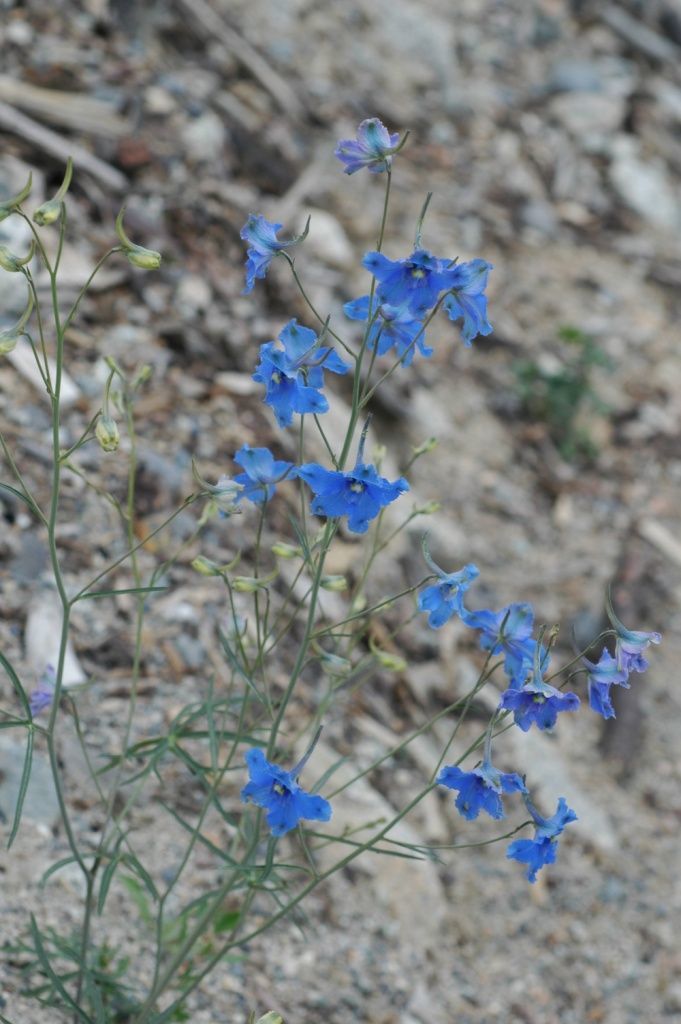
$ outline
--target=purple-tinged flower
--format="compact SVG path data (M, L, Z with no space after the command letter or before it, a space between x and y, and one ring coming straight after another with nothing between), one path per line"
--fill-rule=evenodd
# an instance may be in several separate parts
M480 766L469 772L465 772L457 766L444 766L437 779L437 783L459 791L455 805L460 814L469 821L477 818L480 810L484 810L493 818L498 820L504 817L501 793L527 792L526 787L521 777L516 773L504 773L494 767L486 758Z
M56 682L56 673L54 667L50 664L45 669L42 675L38 681L38 685L34 688L29 697L29 704L31 716L35 717L42 711L51 706L53 701Z
M496 612L485 609L472 612L462 607L461 614L462 621L468 626L481 631L480 647L493 655L504 654L504 668L512 688L519 688L531 673L534 662L537 643L532 637L534 618L532 606L527 603L513 603ZM546 667L548 656L547 652L542 652L542 667Z
M543 866L556 862L558 837L569 823L578 819L574 811L568 807L565 798L561 797L558 802L556 814L549 818L543 818L537 811L526 796L525 803L535 823L535 834L533 839L519 839L512 842L507 849L507 857L528 865L527 878L533 884L536 880L537 873Z
M606 598L606 611L609 619L616 632L616 654L617 668L627 673L634 672L641 673L646 671L649 663L643 655L643 651L651 644L659 644L662 638L660 633L656 632L635 631L627 629L615 614L609 592Z
M241 799L245 802L251 801L268 812L266 819L273 836L279 837L296 827L300 819L324 821L330 820L332 812L330 803L320 795L308 793L299 786L297 780L306 758L290 772L275 764L268 762L263 751L259 748L253 748L246 753L246 760L249 770L250 780L241 790Z
M501 695L500 708L514 711L514 723L527 733L534 723L541 730L550 729L555 725L558 714L565 711L576 711L580 704L579 696L570 692L565 693L545 682L542 677L539 662L541 655L539 649L535 653L535 665L533 674L521 688L510 688Z
M477 335L487 336L492 332L492 327L487 318L487 300L484 292L492 265L483 259L475 259L455 266L456 280L449 286L453 291L444 299L443 306L452 322L463 318L462 331L462 339L465 346L469 348Z
M237 503L243 499L247 499L256 504L260 504L264 501L271 499L274 494L276 484L290 475L295 475L293 464L287 461L275 460L271 452L266 448L252 448L246 444L234 455L234 461L246 471L234 477L234 482L244 487L233 500Z
M279 334L283 350L273 342L264 343L260 348L260 361L253 375L253 379L266 385L265 403L272 407L279 426L283 427L291 424L294 413L325 413L329 407L327 399L319 391L324 385L324 370L344 375L350 369L331 348L320 345L318 336L310 329L298 325L296 320L292 319Z
M300 237L285 241L278 241L277 232L282 228L281 224L268 222L265 217L259 214L251 214L240 232L240 237L248 243L246 267L246 286L242 294L247 294L251 292L254 286L256 278L265 278L271 260L277 253L300 240Z
M463 608L463 595L470 585L479 575L479 569L473 564L468 564L458 571L450 574L445 573L431 558L424 544L424 555L429 566L439 577L440 581L425 588L420 593L418 599L418 610L429 612L428 623L431 628L440 628L455 614L461 615Z
M585 658L581 659L589 672L587 676L589 703L591 708L606 719L615 717L615 713L610 696L610 686L615 685L620 685L629 689L628 672L618 667L616 659L611 656L608 650L604 648L598 662L594 663Z
M457 280L456 267L452 262L436 258L424 249L416 249L407 259L391 260L378 251L367 252L361 263L372 273L378 283L376 293L380 303L399 308L406 307L412 315L418 317L422 316L434 307L441 293L454 286Z
M372 173L379 173L389 169L392 162L392 156L399 144L399 133L390 134L378 118L370 118L362 121L358 127L356 140L351 139L339 141L334 154L345 165L344 170L345 174L352 174L365 167Z
M378 355L384 355L393 348L402 361L401 366L411 366L417 347L423 356L428 357L433 354L433 349L425 345L425 335L422 321L414 316L407 305L398 307L383 303L374 307L375 317L369 329L367 345L372 352L375 347ZM350 319L364 321L369 320L369 295L344 304L344 311Z
M410 488L407 481L401 477L392 482L380 476L374 466L363 462L363 454L368 422L360 439L355 467L349 471L328 470L317 463L308 463L297 468L297 475L304 480L315 494L310 508L313 514L334 518L348 515L348 528L355 533L367 532L369 522L377 516L381 509L389 504Z

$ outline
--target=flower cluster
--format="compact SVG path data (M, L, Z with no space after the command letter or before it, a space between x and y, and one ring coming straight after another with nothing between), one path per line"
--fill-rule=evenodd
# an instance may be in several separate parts
M349 531L362 535L380 512L410 488L403 476L392 481L380 475L378 467L364 461L365 426L352 469L345 468L359 411L373 392L361 378L363 353L372 352L370 375L375 358L393 354L402 367L410 366L417 351L425 358L434 354L426 342L426 330L440 309L460 328L463 345L470 346L476 337L490 335L486 291L491 264L480 257L466 261L435 256L421 245L421 221L412 253L392 260L381 251L383 229L377 249L366 253L361 262L372 278L368 293L343 305L346 317L365 325L357 355L342 341L355 363L352 419L341 457L336 457L320 425L320 431L333 465L302 461L297 465L277 458L266 448L242 447L233 458L243 471L232 480L221 477L217 488L208 488L231 514L244 499L262 507L272 499L279 481L300 479L312 491L311 513L335 521L346 520ZM480 571L473 563L448 573L433 561L424 540L424 554L434 579L418 595L418 609L428 615L428 626L438 630L455 616L478 634L480 647L487 655L479 685L483 685L500 665L507 679L486 734L482 761L468 771L455 764L442 767L436 783L457 792L455 806L464 819L473 820L483 811L496 820L504 817L503 795L521 793L535 828L534 838L514 840L506 855L526 865L529 882L534 882L540 868L555 861L559 834L577 817L561 796L555 815L544 819L532 803L524 779L516 772L504 772L493 765L491 748L495 725L510 715L520 731L553 729L561 713L579 708L578 695L551 684L557 673L547 676L551 644L543 642L544 630L534 637L534 611L528 603L514 602L498 610L467 608L463 600ZM275 340L261 345L253 379L264 386L263 401L272 409L279 428L291 427L295 415L317 417L327 412L330 404L324 393L325 371L345 376L351 368L326 341L328 336L341 341L326 322L321 336L291 318ZM313 748L290 772L268 760L261 749L253 748L245 755L251 779L242 789L242 797L267 811L267 822L274 837L288 833L302 820L328 821L332 815L328 800L300 788L298 777ZM583 659L590 706L605 718L615 715L609 693L612 685L628 686L630 672L643 672L648 665L642 653L660 634L629 631L611 613L616 641L614 656L605 648L596 663ZM339 141L335 154L349 175L366 168L373 175L386 172L389 189L393 158L405 142L374 117L360 123L356 138ZM293 267L293 258L284 252L305 236L279 241L281 225L251 214L240 235L247 242L246 293L266 274L273 258L283 253ZM296 271L293 276L316 319L322 321L301 287ZM324 658L345 662L336 655L325 653ZM502 659L489 668L492 658Z

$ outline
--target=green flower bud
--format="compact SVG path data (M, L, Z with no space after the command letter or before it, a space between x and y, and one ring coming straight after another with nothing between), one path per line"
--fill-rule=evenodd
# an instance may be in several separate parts
M65 174L61 185L58 191L52 199L47 201L43 204L34 212L33 217L34 222L41 226L45 226L53 224L61 217L63 202L71 182L73 167L72 159L68 157Z
M136 373L132 380L130 385L132 390L136 390L150 379L153 373L153 367L149 364L143 364Z
M108 415L102 414L98 420L95 429L95 434L102 450L106 452L113 452L118 449L120 441L120 434L115 420Z
M25 333L24 329L32 311L33 305L33 298L31 293L29 293L29 300L26 308L19 321L12 327L0 332L0 355L5 355L13 350L21 336Z
M414 457L429 453L431 451L438 445L438 439L434 437L430 437L420 445L413 448L413 453Z
M381 666L391 671L398 672L404 672L407 668L407 662L400 656L382 650L376 646L370 637L369 646L371 652Z
M277 575L277 570L265 577L258 577L238 576L233 578L232 585L233 589L239 592L252 593L260 589L264 589L274 580Z
M259 1019L255 1024L284 1024L283 1018L277 1013L273 1011L270 1011Z
M348 585L346 577L342 575L326 575L321 578L320 585L323 589L335 592L341 592L347 589Z
M122 208L116 220L115 225L116 233L121 243L122 248L131 264L142 269L150 270L159 268L162 260L162 256L158 251L147 249L132 242L127 236L123 227L123 219L126 208Z
M210 504L214 512L217 508L223 516L229 516L241 512L240 507L235 503L238 496L243 489L243 486L225 475L219 477L216 485L212 485L202 478L193 459L192 462L192 476L201 489L209 494L212 500Z
M271 551L278 557L285 559L291 559L301 557L303 553L301 548L284 542L278 542L271 546Z
M1 203L0 204L0 222L12 214L23 202L29 196L32 185L32 173L30 173L27 184L22 191L15 196Z
M440 502L433 500L420 507L416 507L414 510L415 514L426 515L436 514L441 508L442 506Z
M8 272L19 272L33 258L35 246L34 240L32 241L30 247L28 255L23 259L13 254L5 245L0 245L0 267Z
M335 676L339 677L347 675L353 666L348 659L326 652L319 654L319 661L330 676Z
M202 556L197 556L191 563L192 568L193 568L203 576L216 576L220 575L220 567L213 561Z

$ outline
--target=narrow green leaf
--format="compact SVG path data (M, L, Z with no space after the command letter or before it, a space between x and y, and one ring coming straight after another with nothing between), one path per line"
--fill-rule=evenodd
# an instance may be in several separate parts
M127 594L138 594L158 592L169 590L167 586L149 586L145 587L140 587L106 590L89 592L79 596L76 600L81 601L89 599L108 597Z
M101 916L104 909L110 886L112 882L117 868L121 860L119 853L120 847L124 837L121 835L118 839L114 850L101 876L97 904L97 914Z
M84 1012L75 1002L52 967L43 944L42 938L34 915L30 914L31 934L38 959L46 974L65 1002L85 1024L96 1024L89 1015Z
M30 710L29 700L17 674L11 663L0 650L0 663L5 670L22 705L26 717L30 720L32 716Z
M152 878L136 856L130 852L126 852L121 859L129 868L135 872L142 882L152 898L156 901L160 898Z
M8 484L0 481L0 490L4 490L13 494L16 498L20 500L39 518L41 518L40 511L35 505L33 501L26 496L23 492Z
M69 864L77 861L78 860L73 855L63 858L51 865L42 875L38 883L38 888L43 889L51 876Z
M8 850L12 845L17 834L21 818L25 798L30 778L33 751L34 737L34 731L32 726L27 729L27 744L23 767L15 809L12 827L7 844Z

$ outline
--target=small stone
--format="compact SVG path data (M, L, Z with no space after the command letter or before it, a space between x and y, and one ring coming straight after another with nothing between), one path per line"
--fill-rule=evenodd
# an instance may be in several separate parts
M610 179L621 200L632 210L655 227L667 233L677 233L681 228L681 205L675 188L664 165L660 162L646 161L641 156L637 141L622 135L616 138L613 148L613 161L610 168Z
M168 115L178 108L175 99L169 91L159 86L151 86L145 92L144 100L145 108L150 115L162 116Z
M620 97L589 93L565 93L554 98L550 104L551 112L580 144L582 149L590 153L603 153L609 150L612 135L620 128L625 116L625 101Z
M220 158L226 137L226 130L222 119L215 113L210 110L187 122L181 133L181 140L187 151L188 158L193 161L199 162L216 160Z
M355 260L354 249L340 223L333 215L326 211L318 209L310 209L309 213L311 218L309 234L306 240L306 248L329 266L342 269L353 265ZM299 228L304 228L304 222Z
M212 290L206 278L196 274L187 274L182 277L177 288L176 301L180 313L187 315L193 315L204 312L210 306L212 299Z

